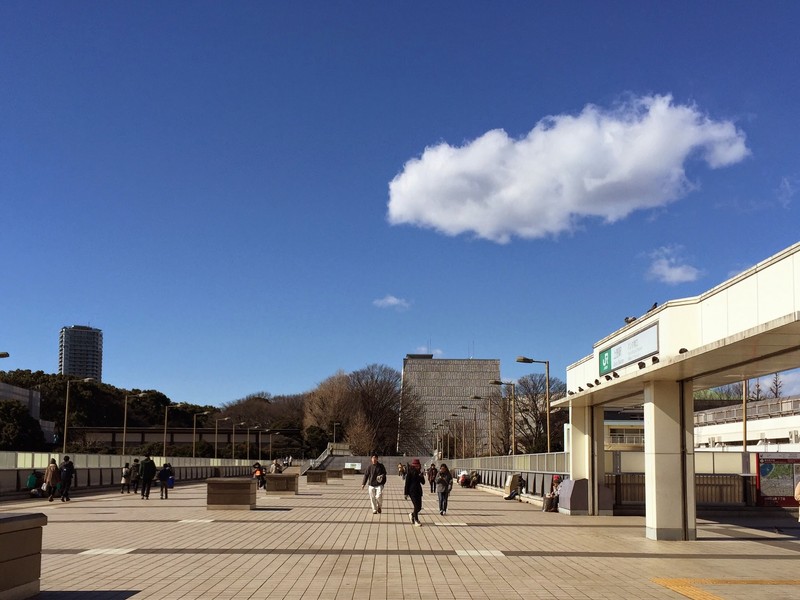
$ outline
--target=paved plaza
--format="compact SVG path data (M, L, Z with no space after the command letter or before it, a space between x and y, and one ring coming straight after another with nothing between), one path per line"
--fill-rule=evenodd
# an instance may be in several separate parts
M259 492L257 511L207 510L205 483L177 483L168 500L159 500L157 489L147 501L134 494L75 490L71 503L27 499L0 503L0 512L43 512L49 519L44 531L40 600L211 599L279 598L284 599L519 599L544 598L752 600L756 598L793 599L800 597L800 532L796 516L759 520L698 521L698 542L673 542L646 540L643 517L577 517L539 511L532 505L503 500L500 496L480 490L454 489L447 516L439 516L435 494L425 494L421 528L409 523L410 502L403 500L401 478L392 475L386 488L382 514L373 515L359 475L321 485L307 485L301 476L300 495L268 496Z

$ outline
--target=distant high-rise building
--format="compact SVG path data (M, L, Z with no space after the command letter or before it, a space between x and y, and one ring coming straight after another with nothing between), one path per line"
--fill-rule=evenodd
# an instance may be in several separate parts
M75 325L67 327L63 327L60 333L59 356L59 374L84 378L92 378L99 382L102 380L103 335L101 330L86 326Z
M408 354L404 360L402 376L404 385L408 385L411 391L418 395L425 410L425 421L422 432L424 441L420 447L409 447L400 439L399 451L430 456L441 446L441 438L444 428L454 433L459 446L457 452L453 449L449 454L458 456L488 453L487 401L492 393L497 394L496 387L489 383L500 378L500 361L496 359L434 359L432 354Z

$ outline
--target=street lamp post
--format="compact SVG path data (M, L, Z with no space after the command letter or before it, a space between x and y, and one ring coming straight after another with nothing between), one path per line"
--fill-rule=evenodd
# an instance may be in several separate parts
M168 403L165 407L164 433L163 440L163 456L165 462L167 455L166 452L167 434L168 412L170 406ZM184 405L184 403L179 403L172 406L176 408Z
M193 414L193 433L192 454L192 458L196 458L196 430L197 416L204 415L208 415L210 411L205 411L198 413Z
M122 455L124 456L126 453L126 441L127 419L127 414L128 398L141 398L147 395L143 392L138 394L126 394L124 398L124 413L123 426L122 449Z
M246 443L247 453L247 460L249 464L250 458L250 431L253 430L257 430L261 428L260 424L256 424L255 426L247 428L247 439Z
M214 458L216 459L218 455L218 426L219 422L223 421L227 421L231 420L231 417L227 417L215 420L215 427Z
M233 427L232 432L232 459L235 459L235 428L237 425L241 426L246 425L246 422L242 422L238 423L234 423L232 427Z
M537 360L523 356L517 356L516 362L528 364L534 363L545 364L546 388L545 397L546 411L546 427L547 451L549 454L551 450L551 444L550 425L551 421L550 410L550 387L549 364L549 360Z
M451 457L450 452L450 438L452 437L450 427L450 419L444 419L443 422L444 423L443 430L443 441L445 441L444 434L446 429L446 442L447 444L445 452L444 452L448 461Z
M516 406L515 389L516 385L514 381L508 382L504 382L500 380L492 380L489 384L501 386L505 385L510 387L511 392L512 414L512 426L511 430L512 436L512 455L516 455Z
M488 407L488 455L492 457L492 416L491 397L486 398ZM478 395L473 395L472 398L474 400L483 400L484 398Z
M64 422L63 435L62 454L66 453L68 426L69 401L70 393L70 385L72 381L85 382L90 382L95 380L90 377L77 380L67 380L67 387L65 403L65 409Z
M454 458L456 459L458 458L457 453L457 424L454 420ZM456 413L451 413L450 416L458 418L460 416ZM463 419L462 421L462 431L463 429ZM462 438L462 446L463 444L463 436ZM462 458L464 457L462 452Z
M465 405L461 405L459 409L466 410L473 410L473 457L477 458L477 407L469 407Z
M333 425L333 442L335 445L336 441L336 429L337 425L341 425L342 424L338 422L334 422Z

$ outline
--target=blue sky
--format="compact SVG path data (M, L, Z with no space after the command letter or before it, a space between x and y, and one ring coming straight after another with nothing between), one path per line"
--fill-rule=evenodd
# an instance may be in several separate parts
M212 2L3 2L0 6L0 205L3 257L0 284L0 350L12 353L1 368L57 371L59 330L65 325L88 324L104 330L104 381L120 387L163 390L174 401L219 404L259 390L282 394L305 392L333 373L381 362L400 370L405 353L429 351L442 358L499 358L507 380L533 371L513 361L520 354L551 361L551 374L564 379L566 366L590 353L592 344L656 302L697 295L798 240L800 38L796 32L800 6L795 3L513 2L500 3Z

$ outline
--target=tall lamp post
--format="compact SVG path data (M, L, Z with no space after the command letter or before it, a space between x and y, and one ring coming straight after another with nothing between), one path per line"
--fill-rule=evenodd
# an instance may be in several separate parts
M196 435L197 417L201 415L208 415L210 411L205 411L198 413L193 414L193 431L192 454L192 458L196 458Z
M241 422L239 423L234 423L232 427L233 427L232 432L232 459L235 459L235 428L238 424L238 426L242 426L246 425L246 422Z
M456 459L458 458L457 454L457 424L454 420L454 428L455 432L454 439L454 458ZM463 434L462 437L462 458L464 458L465 454L463 451L464 439ZM459 415L456 413L451 413L449 416L459 418ZM464 423L462 418L462 434L464 433Z
M488 455L491 456L493 451L492 448L492 421L491 398L486 398L488 407ZM477 395L473 395L471 399L479 401L485 399L481 396Z
M94 378L88 377L90 378L86 378L75 380L67 380L67 387L65 403L65 411L64 420L63 437L62 454L66 453L68 425L69 404L70 392L70 385L72 381L83 382L85 383L94 381Z
M170 406L168 403L165 407L164 433L163 440L163 457L166 462L166 453L167 435L168 413ZM178 403L172 407L175 408L184 406L184 403Z
M469 407L465 405L461 405L459 409L466 410L473 410L473 457L477 458L477 407Z
M147 395L143 392L138 394L126 394L124 398L124 413L123 426L122 449L122 455L124 456L126 453L126 440L127 420L127 416L128 398L141 398Z
M501 381L498 379L493 379L489 383L489 385L504 385L511 388L511 454L517 454L517 397L516 390L517 384L512 381Z
M334 422L333 425L333 442L335 445L336 441L336 429L337 425L341 425L342 424L338 422Z
M547 448L547 452L550 453L551 449L551 444L550 425L551 421L550 408L550 387L549 364L549 360L537 360L523 356L517 356L516 362L528 364L537 363L545 365L546 389L545 395L546 413L546 426Z
M218 455L218 426L219 422L227 421L231 420L231 417L226 417L224 418L215 420L215 427L214 458L216 459Z
M446 440L447 444L446 451L446 456L448 460L451 459L450 448L450 439L452 435L450 427L450 419L444 419L443 423L445 424L443 428L443 433L446 428L447 436Z
M256 424L255 426L247 428L247 440L246 444L247 452L246 450L247 460L249 464L250 456L250 431L253 430L257 430L261 428L260 424Z
M500 380L491 380L489 385L495 385L500 386L505 385L510 387L511 392L512 414L512 426L511 430L512 436L512 455L516 455L516 404L515 389L516 385L514 381L508 382L504 382Z

